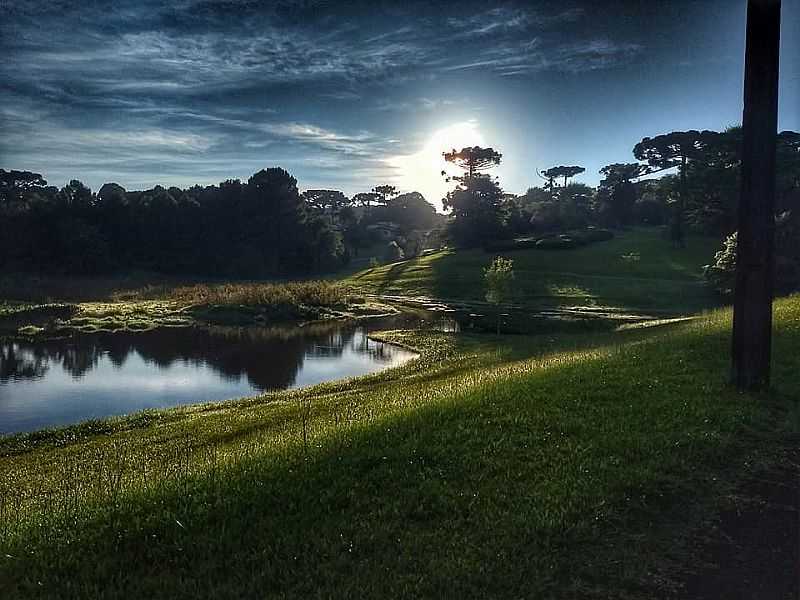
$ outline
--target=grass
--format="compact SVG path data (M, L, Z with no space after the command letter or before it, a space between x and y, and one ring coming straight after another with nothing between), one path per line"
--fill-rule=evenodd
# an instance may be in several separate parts
M762 397L736 394L726 383L730 313L721 309L694 321L584 336L499 337L392 331L386 338L420 349L420 360L378 375L230 403L150 413L145 424L122 418L109 430L75 427L68 436L58 432L0 439L0 595L4 597L456 597L536 597L653 598L673 594L682 580L687 539L713 515L716 502L759 462L771 460L774 447L796 435L800 380L800 296L776 303L774 389Z
M551 251L533 249L501 253L513 259L516 276L516 300L532 308L585 306L612 308L629 312L676 313L696 312L716 305L717 300L703 281L702 266L712 260L720 241L714 238L690 237L685 248L675 250L661 238L658 230L641 228L618 235L615 239L575 249ZM346 282L368 293L466 300L484 300L485 290L481 270L490 263L495 254L476 249L467 251L444 250L412 260L365 270L350 276Z
M391 313L393 308L376 302L368 302L341 283L333 281L305 281L278 283L234 283L196 284L185 286L142 288L134 294L126 291L127 300L96 301L62 305L0 302L0 330L27 335L60 335L73 331L85 332L110 331L139 331L163 327L179 327L202 323L243 325L298 321L311 321L347 317L360 317Z

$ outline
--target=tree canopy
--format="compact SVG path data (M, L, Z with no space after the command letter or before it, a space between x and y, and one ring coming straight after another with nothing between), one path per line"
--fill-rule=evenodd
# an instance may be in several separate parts
M585 172L585 168L577 165L569 166L560 165L558 166L552 167L541 172L540 176L548 181L548 187L552 190L554 186L554 180L563 177L563 186L566 187L568 179L569 179L581 173Z
M444 159L448 162L453 163L464 171L468 177L472 177L481 172L483 172L500 164L503 155L491 148L475 147L465 147L460 150L453 149L452 151L443 153Z

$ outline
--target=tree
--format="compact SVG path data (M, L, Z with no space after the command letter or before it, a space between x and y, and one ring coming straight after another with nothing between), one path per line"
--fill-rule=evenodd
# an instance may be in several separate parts
M311 189L303 192L302 196L307 205L310 209L334 215L346 206L350 205L350 200L342 192L337 190Z
M302 199L297 188L297 180L282 168L272 168L256 172L248 181L247 202L250 221L246 228L251 241L260 240L252 248L253 254L261 255L270 272L277 273L293 270L297 265L297 254L301 243L301 235L306 216Z
M372 192L377 195L381 204L385 206L387 205L390 199L397 195L397 190L395 186L391 185L381 185L373 188Z
M42 188L47 185L47 181L43 179L41 174L26 171L8 170L0 169L0 209L7 207L14 203L22 202L26 192L36 188Z
M454 164L463 170L466 174L447 178L458 182L456 189L448 193L443 202L444 209L452 211L453 220L449 228L451 236L456 243L468 247L478 245L497 237L502 233L504 224L502 200L503 193L496 181L483 172L500 164L502 154L493 149L475 146L462 148L462 150L443 153L445 160Z
M632 181L642 175L644 170L643 166L637 163L614 163L603 167L599 172L605 177L601 180L599 196L608 214L615 224L622 225L629 225L633 219L634 208L637 198L636 188Z
M399 225L404 232L408 232L420 229L430 229L436 224L437 214L433 205L426 201L420 192L411 192L402 194L388 201L386 213L387 219Z
M355 194L352 198L350 202L354 205L365 207L368 212L372 204L378 203L381 197L380 195L374 192L364 192Z
M472 247L484 244L503 235L505 222L502 203L502 191L497 183L488 176L476 176L468 179L466 183L458 187L447 195L443 203L445 210L451 210L453 218L449 227L449 231L452 238L457 244L466 247Z
M670 225L670 231L673 242L678 245L683 245L685 237L684 217L687 201L687 167L690 161L702 154L706 146L718 136L718 132L690 130L673 132L657 136L653 138L646 137L633 147L633 154L637 160L646 162L648 168L645 173L650 174L677 167L679 171L680 181L680 193Z
M549 189L554 189L554 181L556 178L563 177L564 181L563 186L566 187L568 179L573 177L581 173L585 172L585 168L576 165L574 166L562 166L552 167L540 173L540 176L547 180Z
M737 262L734 306L731 378L739 390L760 389L769 385L770 378L774 251L774 210L776 175L775 167L776 149L780 23L781 0L749 0L747 12L741 189L737 243Z
M57 196L57 200L64 208L82 213L92 207L93 201L92 193L90 189L81 182L77 180L71 180L68 185L61 189Z
M443 156L446 161L454 164L466 172L466 177L470 178L474 177L480 173L496 166L500 164L502 155L492 148L484 148L477 146L472 147L465 147L458 151L454 149L450 152L443 153ZM455 180L462 180L456 176Z
M484 277L487 287L486 300L491 304L495 305L497 314L497 334L500 335L500 308L501 304L508 301L512 297L514 275L513 260L498 256L493 261L490 265L484 269Z

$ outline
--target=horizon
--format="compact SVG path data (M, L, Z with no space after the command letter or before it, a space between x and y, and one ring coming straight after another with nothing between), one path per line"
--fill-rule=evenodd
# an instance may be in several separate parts
M657 10L638 2L622 2L612 10L585 2L505 2L487 10L476 3L462 5L457 15L447 6L386 2L371 11L362 2L343 8L323 2L284 2L267 8L244 2L181 0L167 4L97 3L90 12L70 5L30 1L2 8L0 46L6 56L0 126L9 133L0 140L0 162L6 168L37 171L53 186L78 178L94 190L111 181L130 189L217 184L228 179L245 179L262 168L280 166L296 177L300 189L339 189L349 196L388 182L403 192L418 191L440 211L440 198L449 188L439 173L446 167L440 153L468 145L492 146L504 155L496 174L505 192L520 194L542 182L534 172L558 164L581 164L587 171L574 180L596 186L603 165L634 160L630 149L644 137L684 129L722 130L741 121L745 0L675 3ZM789 0L783 6L778 130L800 130L800 1ZM33 33L41 28L50 32L44 41Z

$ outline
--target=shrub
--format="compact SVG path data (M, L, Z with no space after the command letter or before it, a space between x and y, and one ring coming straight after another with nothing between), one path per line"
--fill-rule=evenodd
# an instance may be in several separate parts
M214 305L223 306L227 305L273 307L300 305L326 307L341 306L346 304L347 294L346 288L340 284L326 281L255 284L236 284L198 285L176 288L171 295L171 299L188 304L197 305Z
M589 242L597 242L612 240L615 236L613 232L607 229L600 229L591 227L586 229L583 233L584 238Z
M567 235L560 235L558 236L544 238L537 241L536 246L539 249L550 250L578 248L581 244L573 238Z
M779 292L790 292L800 288L800 251L797 246L798 223L791 220L791 215L782 215L777 221L777 228L775 242L775 290ZM737 232L733 232L724 242L722 250L718 251L715 255L713 263L704 267L705 278L714 289L724 297L733 294L735 286L736 272Z

